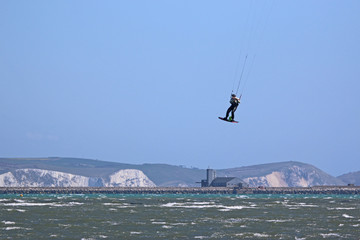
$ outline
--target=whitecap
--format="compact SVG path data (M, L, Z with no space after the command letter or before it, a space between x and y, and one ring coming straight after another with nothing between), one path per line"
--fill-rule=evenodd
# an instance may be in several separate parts
M226 212L232 211L229 209L220 209L217 211Z
M259 237L266 238L270 236L266 234L257 233L254 233L254 237Z
M162 228L167 229L174 228L171 226L167 225L163 225Z
M248 199L250 197L246 195L236 195L236 198L244 199Z
M177 203L175 202L172 203L167 203L160 206L165 207L174 207L180 204Z
M170 207L187 208L218 208L225 207L222 205L217 205L211 204L208 202L202 202L186 203L191 205L187 205L184 203L178 203L174 202L172 203L167 203L160 206L165 207Z
M15 224L15 222L9 221L2 221L2 223L4 223L6 225L10 225Z
M8 211L15 211L22 212L26 212L26 210L20 209L5 209Z
M341 215L345 218L353 218L355 217L345 214Z
M205 205L212 204L215 202L190 202L191 204L198 205Z
M9 230L20 230L18 229L27 230L33 230L31 228L27 228L17 227L7 227L3 229L8 231Z
M282 223L287 222L291 222L295 220L290 219L286 220L276 219L273 220L266 220L266 222Z
M235 210L234 209L236 210L237 209L249 208L251 208L253 207L241 206L224 206L225 209Z
M130 232L130 235L137 235L142 234L142 232Z
M185 226L188 224L186 223L173 223L170 225L177 226Z
M48 206L63 207L79 205L83 205L83 203L74 202L64 203L66 204L50 203L37 203L23 202L20 202L16 203L5 203L1 205L8 206L18 207L21 206L25 207L40 206Z
M9 230L14 230L21 229L21 227L7 227L5 228L3 229L8 231Z
M328 233L326 234L320 234L323 238L334 237L341 237L339 234L335 233Z
M117 203L103 203L104 206L116 206L123 205L125 204Z
M357 208L351 207L341 207L333 208L327 207L328 210L353 210Z

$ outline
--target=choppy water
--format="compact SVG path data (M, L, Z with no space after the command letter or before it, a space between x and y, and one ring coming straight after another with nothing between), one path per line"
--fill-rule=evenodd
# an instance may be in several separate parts
M360 196L332 195L199 195L29 195L22 197L15 195L0 195L0 239L152 239L360 239Z

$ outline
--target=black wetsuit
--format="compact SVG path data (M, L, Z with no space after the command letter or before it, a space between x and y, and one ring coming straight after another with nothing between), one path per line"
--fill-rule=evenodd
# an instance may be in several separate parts
M225 119L227 119L231 111L231 116L233 121L234 119L234 113L236 110L240 102L238 98L231 98L230 102L231 104L231 105L228 109L226 113L226 115Z

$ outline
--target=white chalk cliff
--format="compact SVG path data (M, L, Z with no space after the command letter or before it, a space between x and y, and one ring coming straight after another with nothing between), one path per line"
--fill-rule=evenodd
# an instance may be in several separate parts
M55 171L38 169L17 169L16 171L4 173L0 175L0 187L90 187L94 186L99 187L154 187L156 186L141 170L130 169L120 170L107 177L103 178L88 177Z
M315 169L304 168L296 165L286 168L280 169L277 171L272 171L272 172L262 176L252 177L248 177L241 180L247 183L252 187L260 186L269 187L306 187L318 185L334 185L334 182L329 180L324 177L322 173Z

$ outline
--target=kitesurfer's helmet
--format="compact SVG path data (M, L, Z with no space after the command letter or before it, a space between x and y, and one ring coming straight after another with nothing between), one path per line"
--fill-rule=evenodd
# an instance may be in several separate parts
M231 94L232 97L236 97L236 94Z

